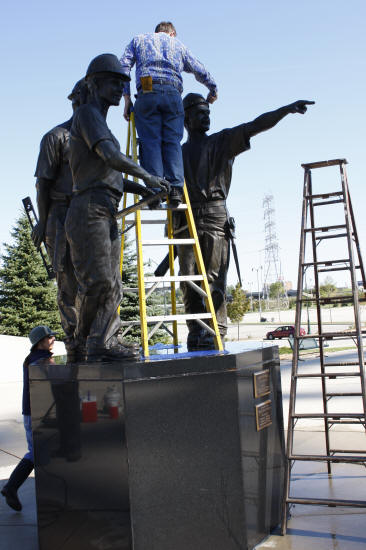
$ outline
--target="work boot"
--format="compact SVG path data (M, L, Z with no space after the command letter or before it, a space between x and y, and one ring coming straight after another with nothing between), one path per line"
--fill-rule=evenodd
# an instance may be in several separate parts
M123 337L121 333L117 333L115 337L114 335L108 342L108 347L113 347L116 345L120 345L124 347L133 351L139 351L140 347L140 343L135 341L129 341L124 338Z
M13 471L7 483L0 492L5 498L8 505L10 507L16 511L21 511L22 505L17 495L17 491L24 482L28 477L32 471L34 467L33 462L27 459L23 458L16 467Z
M187 342L187 349L189 352L193 351L197 351L199 348L199 343L202 330L198 330L197 329L193 330L188 333Z
M171 188L171 190L169 194L169 206L172 208L176 208L181 204L182 200L183 192L182 188L176 186Z
M86 359L87 362L116 361L127 361L136 360L140 358L140 353L138 349L129 349L121 345L117 345L107 348L92 348L87 350L87 354Z

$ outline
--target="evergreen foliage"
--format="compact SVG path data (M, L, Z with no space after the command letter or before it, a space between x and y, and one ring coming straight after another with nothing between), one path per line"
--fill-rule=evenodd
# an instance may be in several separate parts
M250 301L247 297L245 292L238 283L232 292L232 301L227 304L227 312L228 316L233 323L239 323L243 319L244 315L250 308Z
M133 244L126 235L124 246L122 275L123 293L123 297L120 308L120 316L122 321L133 320L139 320L139 300L138 293L126 290L127 288L138 288L137 259ZM147 310L147 315L160 315L164 314L164 305L163 307L164 298L163 294L155 290L146 302ZM151 345L155 343L166 343L170 341L170 338L165 330L159 329L153 336L149 342ZM126 335L126 340L140 341L141 337L140 325L136 325ZM144 274L149 276L149 273Z
M13 244L4 244L6 252L2 256L2 266L0 270L0 333L9 335L22 336L27 336L32 328L38 325L46 325L56 332L58 338L63 338L63 333L60 323L56 298L57 292L56 282L49 280L40 255L36 250L31 238L31 230L25 213L21 215L11 233L13 240Z

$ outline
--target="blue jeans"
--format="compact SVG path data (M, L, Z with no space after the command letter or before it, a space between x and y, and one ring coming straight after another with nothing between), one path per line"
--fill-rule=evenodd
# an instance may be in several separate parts
M24 456L24 458L29 460L33 462L34 464L33 443L32 435L31 416L29 415L23 415L23 421L26 434L27 443L28 447L28 451Z
M180 143L183 137L184 121L184 111L181 96L174 86L153 84L153 91L148 93L139 92L134 106L135 120L140 146L139 152L141 166L151 174L167 179L173 186L182 187L184 182L184 171L181 147Z

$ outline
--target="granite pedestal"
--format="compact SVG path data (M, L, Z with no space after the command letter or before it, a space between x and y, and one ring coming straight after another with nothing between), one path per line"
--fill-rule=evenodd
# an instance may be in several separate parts
M36 491L40 550L224 550L251 549L279 523L284 472L284 450L282 404L278 352L276 346L222 355L195 355L180 359L162 358L158 361L117 364L82 364L75 366L45 362L30 367L32 420L35 452ZM269 373L269 388L262 397L254 397L253 375L267 369ZM266 413L261 421L257 413L265 402Z

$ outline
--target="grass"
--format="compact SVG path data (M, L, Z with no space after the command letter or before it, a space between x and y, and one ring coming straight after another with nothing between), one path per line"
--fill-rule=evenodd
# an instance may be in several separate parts
M358 349L354 346L346 346L342 347L336 347L332 348L326 347L325 350L326 353L331 352L335 352L349 350L354 350ZM279 347L279 355L288 355L288 354L292 355L292 351L291 347L282 346L284 347ZM318 349L318 348L313 349L315 350L303 350L306 351L310 354L311 353L317 353ZM300 351L300 356L304 355L308 355L306 353L302 354Z

